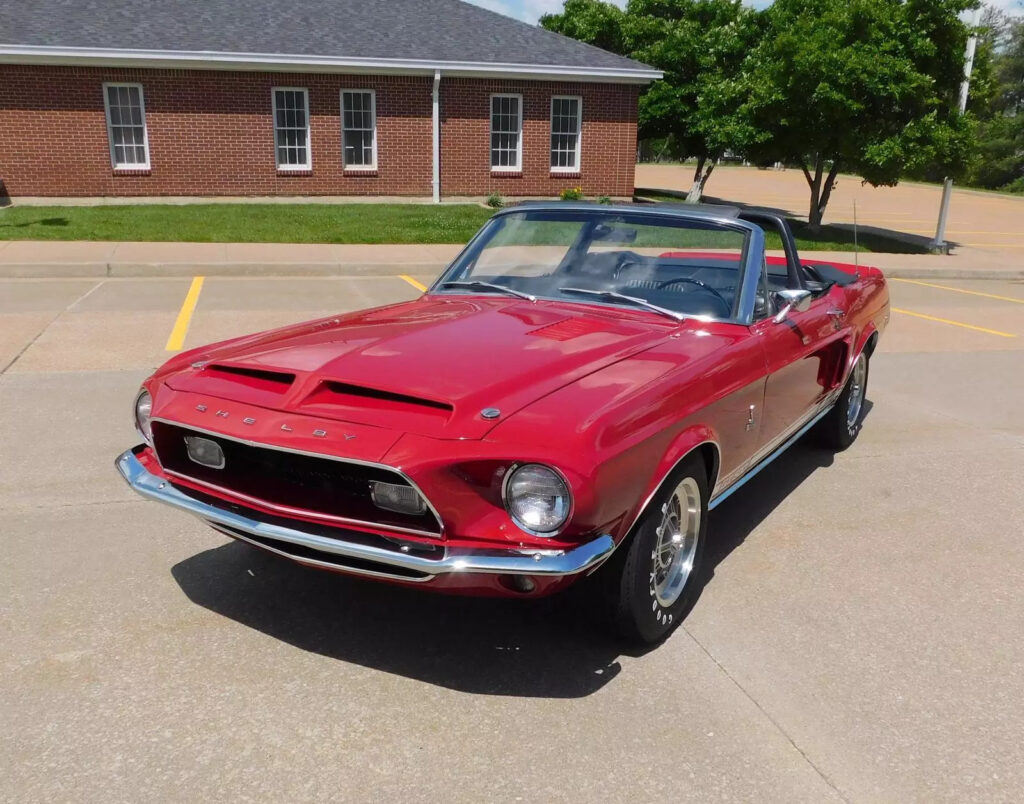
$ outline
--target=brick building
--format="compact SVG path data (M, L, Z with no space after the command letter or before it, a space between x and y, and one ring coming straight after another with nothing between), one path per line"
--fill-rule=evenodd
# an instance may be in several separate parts
M589 195L628 196L633 187L638 89L661 75L647 66L456 0L224 0L97 0L90 2L0 0L0 175L10 196L294 195L299 194L449 196L476 195L551 195L577 184Z

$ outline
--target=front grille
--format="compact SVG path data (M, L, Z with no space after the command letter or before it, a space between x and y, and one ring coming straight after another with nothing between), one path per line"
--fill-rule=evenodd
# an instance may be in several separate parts
M441 527L436 517L429 509L421 515L385 511L374 504L370 496L371 484L376 481L410 486L402 475L385 467L371 466L249 444L157 420L153 425L154 448L164 469L177 475L281 509L285 508L353 523L360 523L435 536L440 535ZM216 441L224 452L224 467L218 469L199 464L188 458L186 436L200 436Z

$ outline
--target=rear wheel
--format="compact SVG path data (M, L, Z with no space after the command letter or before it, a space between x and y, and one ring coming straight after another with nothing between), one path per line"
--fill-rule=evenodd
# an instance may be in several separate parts
M606 574L604 590L609 605L612 624L620 635L633 642L653 643L665 638L683 619L694 601L707 527L707 474L703 463L697 456L685 460L664 485L642 516L630 540L602 570Z
M833 408L821 421L817 429L817 433L822 444L837 451L844 450L853 443L860 431L863 417L868 377L869 358L863 351L856 360L847 383Z

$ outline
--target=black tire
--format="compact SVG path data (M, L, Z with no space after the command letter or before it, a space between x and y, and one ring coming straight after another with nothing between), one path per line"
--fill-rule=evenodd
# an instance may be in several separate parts
M633 644L652 644L663 640L679 625L691 608L699 591L700 568L706 539L708 512L708 486L707 471L703 461L696 455L686 458L664 483L641 517L627 541L601 570L602 578L601 590L608 608L610 623L617 634ZM684 488L683 495L690 500L695 489L698 497L691 509L699 512L699 521L693 526L695 541L689 563L691 568L683 581L677 597L669 604L663 603L664 593L657 590L656 575L661 571L657 564L657 552L661 538L659 531L665 517L666 506L670 506L680 488ZM680 550L689 552L688 539Z
M869 373L869 359L866 352L862 352L858 358L844 388L832 410L820 421L816 428L817 439L821 445L836 451L842 451L848 448L856 439L861 429L864 415L864 405ZM858 372L862 364L862 375ZM856 405L856 414L852 409Z

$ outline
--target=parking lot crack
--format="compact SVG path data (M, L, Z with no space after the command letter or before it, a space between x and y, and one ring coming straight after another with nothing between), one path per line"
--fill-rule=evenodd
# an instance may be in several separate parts
M719 669L732 684L739 690L742 695L754 705L823 781L844 802L850 801L822 768L817 765L778 721L747 690L692 632L687 629L684 624L680 628Z
M89 296L106 282L104 280L98 282L88 290L60 311L37 332L35 336L17 352L13 358L0 370L0 375L5 374L38 340L60 317L71 310L78 304Z

